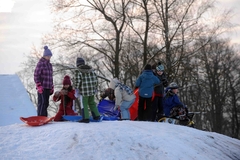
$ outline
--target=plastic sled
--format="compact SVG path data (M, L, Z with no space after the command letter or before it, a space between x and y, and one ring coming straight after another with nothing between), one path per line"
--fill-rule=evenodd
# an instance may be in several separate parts
M104 99L100 101L97 107L100 114L104 116L105 117L120 117L120 112L118 110L114 110L115 105L115 101L112 101Z
M135 101L134 102L130 108L129 107L130 117L131 120L135 120L138 116L138 108L139 94L139 89L136 89L134 92L134 93L136 97Z
M25 123L31 126L40 126L46 124L54 119L54 117L48 118L50 117L40 116L30 116L32 117L23 118L25 117L20 117L20 121L21 120Z
M136 97L135 101L134 102L130 108L129 107L130 116L131 120L136 120L138 116L138 108L139 94L139 88L137 88L134 92L134 93ZM153 93L152 100L154 99L155 95L154 91ZM144 107L146 107L145 105Z
M69 115L66 115L62 116L64 120L76 122L82 119L82 116L79 116L75 115L77 116Z
M178 119L175 118L163 117L157 121L159 122L166 123L180 125L186 126L194 128L194 121L190 119L189 121L183 121L185 120L182 121Z
M110 121L120 120L118 119L120 118L113 116L108 117L110 116L104 116L103 114L103 120Z
M65 116L62 116L64 120L73 122L77 122L81 120L82 120L82 116L67 115L63 115ZM90 122L101 122L103 120L103 116L100 116L100 120L94 120L92 116L90 117L89 118Z

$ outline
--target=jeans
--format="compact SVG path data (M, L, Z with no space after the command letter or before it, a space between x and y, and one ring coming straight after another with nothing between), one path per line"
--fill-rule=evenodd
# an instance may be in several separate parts
M120 106L121 114L121 119L130 119L130 114L129 109L134 102L135 101L135 97L133 100L129 101L123 101Z

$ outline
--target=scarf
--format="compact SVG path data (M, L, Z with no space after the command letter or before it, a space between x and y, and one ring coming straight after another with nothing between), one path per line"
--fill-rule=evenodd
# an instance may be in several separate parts
M133 94L133 90L129 87L126 85L119 83L117 83L115 87L119 87L121 91L122 90L123 91L124 90L129 94L127 95L132 95Z

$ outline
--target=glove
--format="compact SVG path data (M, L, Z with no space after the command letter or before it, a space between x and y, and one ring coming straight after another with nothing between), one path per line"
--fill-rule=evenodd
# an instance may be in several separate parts
M37 91L38 89L38 93L42 94L43 92L43 86L42 88L41 83L37 83L36 86Z
M167 79L165 78L164 78L161 80L164 87L167 87L168 83Z
M51 96L54 92L54 86L52 86L52 88L50 92L50 94Z

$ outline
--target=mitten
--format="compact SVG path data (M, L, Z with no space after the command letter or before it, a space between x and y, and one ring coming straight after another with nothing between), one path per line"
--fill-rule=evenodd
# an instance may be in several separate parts
M50 94L51 96L54 92L54 86L52 86L52 88L50 92Z
M41 83L37 83L36 86L36 87L38 91L38 93L42 94L43 92L43 86L42 88Z

